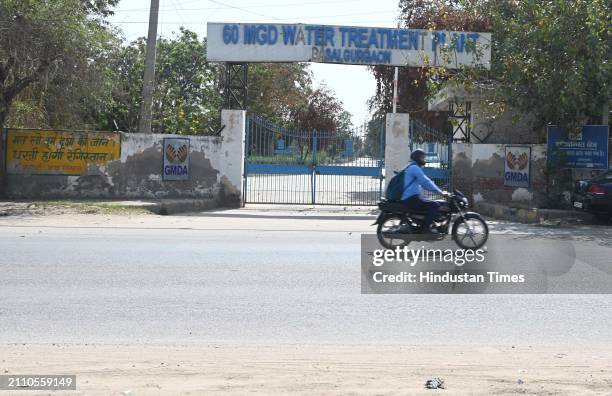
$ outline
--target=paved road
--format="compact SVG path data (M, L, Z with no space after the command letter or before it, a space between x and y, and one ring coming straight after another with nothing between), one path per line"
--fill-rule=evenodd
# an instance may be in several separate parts
M0 343L21 342L59 342L88 343L119 342L142 343L156 342L201 343L218 340L336 343L398 342L412 344L470 344L474 343L536 345L609 343L612 324L612 295L360 295L360 233L370 230L368 220L338 220L181 216L146 216L123 219L84 216L36 220L7 218L0 221ZM594 257L611 257L611 227L584 227L577 229L545 229L508 224L492 227L498 231L530 234L525 247L537 250L538 242L559 235L592 243Z

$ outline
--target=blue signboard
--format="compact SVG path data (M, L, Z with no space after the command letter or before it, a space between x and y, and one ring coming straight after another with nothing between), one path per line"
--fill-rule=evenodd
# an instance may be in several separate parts
M352 139L345 139L344 142L344 150L342 154L343 157L352 157L354 154L354 143Z
M567 168L608 169L609 127L604 125L589 125L583 127L574 134L570 134L563 128L555 126L549 126L547 130L548 140L547 150L548 160L557 158L563 162Z
M174 181L190 179L190 139L186 138L163 138L163 153L164 151L163 159L162 180L170 180Z

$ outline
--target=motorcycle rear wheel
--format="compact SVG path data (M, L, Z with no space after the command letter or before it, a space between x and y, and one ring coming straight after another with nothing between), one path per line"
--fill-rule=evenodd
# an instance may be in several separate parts
M377 227L377 238L381 245L387 249L394 249L398 246L404 246L409 244L406 238L402 238L402 235L407 235L398 232L401 226L405 223L405 219L398 215L389 215L380 222Z

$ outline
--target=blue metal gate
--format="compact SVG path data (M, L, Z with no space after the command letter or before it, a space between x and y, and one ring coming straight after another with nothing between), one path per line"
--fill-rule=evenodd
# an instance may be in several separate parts
M324 131L308 131L284 128L276 125L258 116L250 114L247 119L246 150L244 193L244 203L302 204L345 205L376 205L381 196L383 185L384 151L384 119L376 119L352 130Z
M438 185L442 190L452 191L451 178L452 154L452 134L437 130L415 119L410 119L410 150L421 149L425 151L427 155L427 163L424 169L424 173ZM436 198L436 194L424 190L423 193L431 198Z

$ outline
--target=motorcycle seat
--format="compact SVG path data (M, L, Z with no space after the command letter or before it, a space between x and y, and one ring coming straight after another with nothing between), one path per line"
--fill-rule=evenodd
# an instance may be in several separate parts
M424 215L428 213L425 211L414 210L410 210L405 212L416 215Z
M394 201L384 200L386 201L381 201L378 206L381 210L391 212L405 212L405 207L401 201Z
M384 211L393 212L407 213L416 214L426 214L426 211L408 210L403 202L399 201L381 201L379 204L379 208Z

